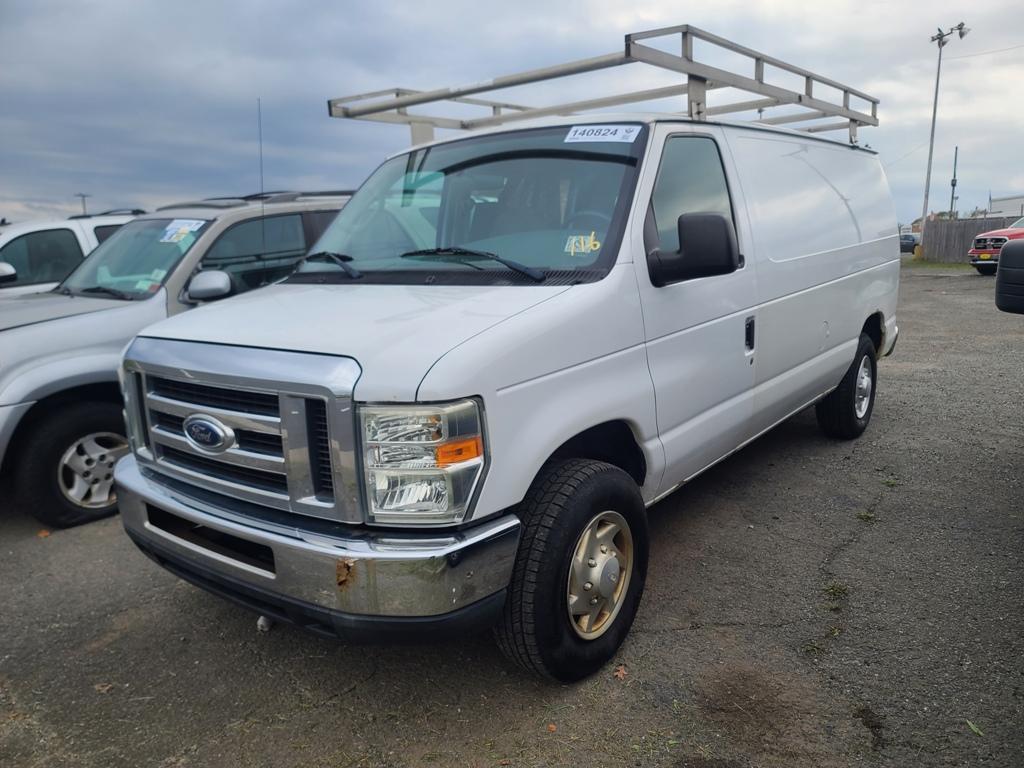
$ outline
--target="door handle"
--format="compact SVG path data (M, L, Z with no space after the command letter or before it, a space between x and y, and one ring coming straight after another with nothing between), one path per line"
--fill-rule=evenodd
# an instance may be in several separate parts
M747 351L753 351L755 347L755 317L747 317L745 323L745 346Z

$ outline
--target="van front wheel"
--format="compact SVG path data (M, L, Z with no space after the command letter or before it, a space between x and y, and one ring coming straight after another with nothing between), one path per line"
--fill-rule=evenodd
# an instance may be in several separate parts
M876 393L877 375L876 350L872 339L862 332L854 361L835 390L817 403L816 414L819 425L827 435L842 439L855 439L864 432L871 418Z
M524 528L502 619L495 631L499 646L508 657L525 669L566 683L591 675L614 656L632 625L644 587L648 554L648 531L644 504L636 483L623 470L604 462L575 459L551 465L542 472L518 508Z

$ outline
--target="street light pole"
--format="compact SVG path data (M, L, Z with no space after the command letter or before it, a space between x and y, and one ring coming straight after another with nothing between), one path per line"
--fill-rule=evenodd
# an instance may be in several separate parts
M945 32L940 27L937 34L931 37L931 42L936 42L938 46L938 62L937 66L929 147L921 224L920 240L923 251L927 217L934 146L934 142L937 114L937 107L941 70L942 50L948 42L947 38L957 33L961 40L969 31L963 21Z
M80 198L82 207L82 214L86 215L87 211L86 210L86 199L92 195L81 193L75 193L74 196Z
M954 211L955 202L957 198L955 192L957 184L957 172L958 150L958 146L956 146L954 156L953 175L951 181L951 194L948 218L951 219L955 218Z

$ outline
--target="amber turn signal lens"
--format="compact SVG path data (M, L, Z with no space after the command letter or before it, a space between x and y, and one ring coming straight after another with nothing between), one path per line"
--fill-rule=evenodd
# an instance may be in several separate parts
M482 439L478 436L456 440L444 443L436 447L435 452L436 466L444 467L470 460L481 456L483 452L482 447Z

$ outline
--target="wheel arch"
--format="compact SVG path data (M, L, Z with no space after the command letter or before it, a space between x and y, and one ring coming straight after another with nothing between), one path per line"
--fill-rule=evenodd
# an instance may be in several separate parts
M592 426L579 432L562 443L543 463L537 477L544 467L555 461L575 458L603 461L624 470L640 488L645 484L648 474L648 463L640 442L632 426L625 419L613 419Z
M116 380L80 384L51 392L35 402L32 406L22 417L16 426L0 464L0 472L4 472L17 461L21 446L35 424L52 414L54 410L69 402L108 402L116 404L122 404L120 389Z
M877 310L867 318L862 327L861 332L869 336L875 345L876 357L881 357L885 348L886 334L886 325L884 315L881 310Z

